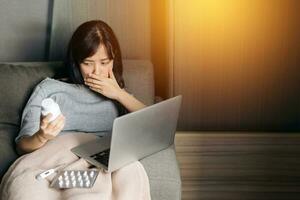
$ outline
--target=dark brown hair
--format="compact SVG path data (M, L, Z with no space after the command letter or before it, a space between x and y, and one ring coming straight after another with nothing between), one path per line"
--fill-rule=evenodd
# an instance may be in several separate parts
M122 60L120 48L118 41L112 29L105 22L98 20L92 20L82 24L75 30L69 43L65 63L69 76L71 82L77 84L82 84L84 83L82 75L80 71L80 65L86 58L91 56L95 54L97 50L100 45L104 45L107 53L108 58L113 61L113 72L118 83L121 88L124 88L125 86L124 80L122 76L123 70Z

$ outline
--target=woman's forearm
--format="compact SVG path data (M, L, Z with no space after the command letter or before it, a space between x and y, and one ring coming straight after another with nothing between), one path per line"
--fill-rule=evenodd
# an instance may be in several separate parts
M119 96L117 100L130 112L133 112L143 108L147 106L143 104L143 103L138 100L133 96L124 90L122 89Z
M23 154L32 152L37 149L41 148L47 141L47 139L43 138L39 133L39 131L37 132L31 136L25 136L20 139L17 144L17 149L19 154Z

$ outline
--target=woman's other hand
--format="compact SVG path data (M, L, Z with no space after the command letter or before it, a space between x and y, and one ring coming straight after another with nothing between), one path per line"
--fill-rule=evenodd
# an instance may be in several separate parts
M108 77L92 74L88 75L84 80L86 85L92 90L105 96L111 99L117 100L119 102L130 112L133 112L143 108L147 106L143 104L143 103L136 99L133 95L129 94L126 90L120 88L113 73L112 69L111 68L108 72Z
M63 128L65 124L65 117L61 114L54 120L50 122L49 121L52 115L50 112L49 114L44 117L41 117L40 125L40 129L37 133L41 142L45 143L46 142L49 140L53 139L55 137L60 133Z
M120 95L122 92L122 90L118 84L111 68L108 72L108 78L104 77L100 75L93 74L89 74L85 79L85 85L87 85L90 89L107 97L111 99L117 100Z

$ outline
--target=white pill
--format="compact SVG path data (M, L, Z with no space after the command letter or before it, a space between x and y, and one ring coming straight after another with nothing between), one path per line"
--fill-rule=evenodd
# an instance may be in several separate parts
M87 182L85 183L86 187L89 187L90 183L91 182Z
M66 179L65 183L68 188L70 182L67 180Z
M59 187L62 187L63 185L63 181L59 181Z
M91 171L90 173L90 177L93 177L94 175L94 171Z
M74 187L76 186L76 181L72 181L73 188Z

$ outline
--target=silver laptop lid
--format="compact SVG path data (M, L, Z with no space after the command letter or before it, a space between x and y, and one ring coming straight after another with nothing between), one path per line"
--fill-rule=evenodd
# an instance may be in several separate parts
M178 117L182 98L182 96L180 95L150 106L132 113L120 117L114 120L112 133L110 153L108 171L113 171L125 165L138 160L168 147L174 143L174 138L177 126Z

